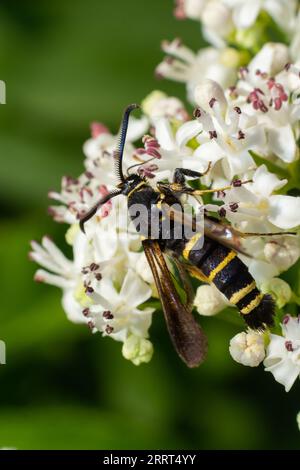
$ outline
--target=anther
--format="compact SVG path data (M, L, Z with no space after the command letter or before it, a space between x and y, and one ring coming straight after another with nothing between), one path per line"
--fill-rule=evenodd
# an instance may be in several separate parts
M234 202L232 203L231 204L230 202L229 207L232 212L236 212L239 206L238 203Z
M218 212L218 213L220 216L221 217L225 217L226 215L226 209L223 207L221 207Z
M102 313L104 314L102 314L105 319L113 319L114 317L112 313L110 312L112 311L107 310Z
M215 97L212 97L209 102L209 105L212 109L214 105L216 101L217 101Z
M291 352L294 351L293 346L291 341L287 341L285 342L285 346L287 350L287 351Z
M213 131L209 131L209 133L210 139L217 138L217 133L214 129Z

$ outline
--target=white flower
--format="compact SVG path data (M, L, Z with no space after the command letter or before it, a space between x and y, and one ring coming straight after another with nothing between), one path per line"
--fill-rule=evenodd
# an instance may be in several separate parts
M243 29L248 28L254 24L259 14L262 10L266 11L283 30L288 33L295 27L295 20L297 5L297 0L224 0L222 1L232 9L233 20L237 28Z
M263 145L265 138L264 132L257 124L256 119L241 111L239 107L233 105L226 100L223 90L217 83L211 80L207 80L202 84L197 87L195 93L195 99L199 107L195 113L198 121L202 126L203 131L198 136L194 135L197 139L200 145L195 151L194 156L198 159L201 170L205 168L210 161L214 167L220 160L224 179L230 182L235 175L243 175L248 171L255 168L255 163L249 153L249 149L254 149ZM220 166L219 164L215 172L219 172ZM209 175L214 179L214 171Z
M102 197L106 196L109 193L106 185L99 184L98 180L91 173L87 172L77 178L67 177L62 177L61 192L51 191L48 194L50 198L61 203L63 205L54 205L49 207L49 212L57 222L65 222L71 224L78 223L79 218ZM102 216L108 215L111 209L111 203L109 200L101 209Z
M101 124L95 122L92 126L92 137L85 142L83 147L83 151L86 157L84 164L87 171L87 174L97 179L98 183L104 184L110 187L116 185L116 177L114 169L113 153L117 147L118 143L118 135L112 135L108 129ZM147 117L143 116L140 120L132 116L131 115L129 123L127 137L124 152L124 168L128 167L132 164L136 163L132 158L134 150L132 143L142 137L147 130L149 125ZM98 124L98 132L95 130L96 124Z
M99 331L106 335L110 335L114 340L123 341L131 334L144 338L148 337L148 330L151 324L152 314L155 309L149 308L141 310L137 307L147 301L152 296L152 290L131 268L127 273L122 283L120 290L117 290L110 278L103 278L89 295L94 302L89 308L85 310L85 314L89 319L94 331Z
M300 329L299 316L298 318L288 315L283 318L282 329L283 336L284 337L272 334L270 336L270 342L267 349L267 355L264 363L266 370L272 373L276 381L285 386L286 393L289 391L300 373Z
M262 156L269 158L277 157L286 163L290 163L296 160L300 154L297 145L297 140L299 133L299 129L300 107L299 100L296 94L292 95L289 86L292 84L295 88L295 80L300 87L299 75L294 75L294 67L288 66L285 70L274 77L268 72L272 67L272 61L265 60L265 53L255 59L247 68L242 69L240 73L242 78L238 83L231 95L236 105L249 114L256 117L259 125L265 132L267 139L265 148L261 145L257 152Z
M179 19L188 18L194 19L196 20L200 20L205 4L211 0L176 0L175 16Z
M210 316L214 315L218 313L229 305L230 305L226 300L224 296L220 293L214 285L202 285L198 287L194 301L194 305L196 308L199 314L206 316Z
M188 114L182 102L178 98L174 97L169 97L163 92L156 90L147 95L142 102L141 106L143 111L152 121L158 118L163 117L180 121L184 121L188 120Z
M250 62L248 66L249 73L253 75L254 81L257 74L257 70L267 74L272 77L276 75L283 70L285 66L290 60L289 51L288 47L284 44L280 43L274 43L270 42L265 44L262 48Z
M205 39L216 47L224 47L226 43L226 40L234 28L234 24L232 18L232 12L224 2L219 0L210 0L207 4L203 10L201 19L203 28L203 35Z
M264 338L262 334L254 331L249 330L246 332L242 332L236 335L231 339L229 349L231 355L234 360L239 363L243 365L253 367L257 367L264 359L265 355Z
M41 245L34 241L31 242L32 250L30 254L31 259L41 265L45 269L39 269L35 274L35 281L42 282L61 288L63 292L62 301L63 307L70 321L77 323L86 323L86 319L82 314L82 309L90 304L90 300L87 296L81 278L81 270L88 258L88 247L86 239L82 233L78 233L73 247L74 255L74 262L68 260L55 244L47 237L43 237Z
M290 288L289 284L282 279L278 278L272 278L271 280L266 282L261 285L261 291L264 293L268 293L272 295L276 302L278 308L281 308L289 302L291 298L292 292L291 288Z
M153 347L152 343L148 340L134 335L130 335L123 343L122 352L124 358L133 362L133 364L138 366L142 363L147 363L151 360L153 353Z
M267 261L271 263L281 272L285 271L291 267L299 259L300 255L300 243L299 236L288 236L275 237L267 242L264 247L264 255Z
M225 55L226 51L220 51L211 47L202 49L196 54L190 49L182 44L178 38L170 42L164 41L162 45L163 50L167 55L164 61L160 63L156 69L156 74L161 78L166 78L185 83L187 87L188 97L191 102L194 103L194 91L196 86L207 78L211 78L218 82L222 86L227 87L234 84L236 79L236 72L238 58L236 54L233 60L231 60L232 64Z
M159 151L161 158L155 161L157 166L156 176L156 180L169 179L167 180L172 181L174 169L178 167L196 169L197 165L197 161L193 156L193 152L192 148L185 146L193 134L200 130L199 125L196 121L189 121L180 126L176 132L170 121L166 118L159 118L155 120L155 136L159 145Z
M287 180L281 180L275 175L269 172L264 164L257 168L253 176L253 182L241 187L236 187L226 193L224 197L226 216L236 227L246 232L258 232L262 233L271 232L278 232L278 228L285 230L297 227L300 223L300 197L296 197L271 193L283 187L287 182Z

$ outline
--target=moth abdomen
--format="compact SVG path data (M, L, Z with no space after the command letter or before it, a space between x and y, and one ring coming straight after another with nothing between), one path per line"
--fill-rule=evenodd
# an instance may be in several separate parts
M273 317L275 309L274 302L271 296L260 293L253 278L249 272L247 267L238 257L236 252L211 239L205 238L204 244L201 249L197 249L198 240L195 239L194 247L190 241L188 241L183 252L183 256L189 261L200 269L209 282L214 284L225 296L229 301L238 308L243 318L249 327L256 329L264 328L273 324Z

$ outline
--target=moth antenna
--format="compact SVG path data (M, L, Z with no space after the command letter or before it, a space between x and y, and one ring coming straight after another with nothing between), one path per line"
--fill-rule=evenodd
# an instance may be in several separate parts
M121 194L123 192L119 191L113 191L102 198L90 209L80 218L79 223L80 228L83 233L85 233L85 229L84 226L87 221L95 215L99 207L107 202L112 198Z
M130 104L125 110L123 116L120 132L118 146L113 155L114 155L116 172L118 178L122 184L125 180L123 173L122 163L123 159L123 156L127 133L130 114L133 110L140 108L139 104Z

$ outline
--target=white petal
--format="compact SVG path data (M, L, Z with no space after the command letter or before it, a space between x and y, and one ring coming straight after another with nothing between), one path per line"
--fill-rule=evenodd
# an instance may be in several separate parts
M268 217L269 221L278 227L284 229L289 229L297 227L300 223L300 197L287 196L283 195L273 195L269 197L270 211Z
M222 114L225 112L227 105L227 101L225 97L224 92L222 88L218 83L213 80L206 79L195 88L195 96L194 98L197 105L204 109L206 112L211 113L214 111L210 104L212 99L217 100Z
M235 8L233 14L233 18L235 23L238 28L243 29L250 27L255 21L261 7L261 0L252 0L250 1L244 1L239 3Z
M272 76L276 74L282 70L285 65L289 62L289 55L288 48L284 44L278 43L266 43L263 47L259 53L255 56L248 66L249 69L255 81L256 76L255 75L257 70L264 72L266 72Z
M173 132L171 126L169 122L166 118L158 118L160 119L155 119L155 136L158 141L160 145L163 149L171 151L176 149L176 146L174 137Z
M285 392L289 392L292 386L299 375L300 371L300 366L297 366L292 362L288 359L281 361L274 365L266 368L265 370L272 373L276 381L285 386Z
M286 163L290 163L294 161L296 157L296 143L293 131L290 125L285 125L287 126L276 128L269 128L267 131L268 137L268 141L271 151L273 152Z
M134 308L148 300L152 294L152 290L133 270L129 270L123 282L122 287L120 293L120 297L124 299L128 306Z
M270 334L270 342L267 348L267 354L266 358L264 362L265 367L270 367L274 365L279 363L282 360L287 358L287 351L285 347L285 341L286 341L284 337L272 334Z
M271 264L263 261L259 260L252 259L248 265L250 273L258 284L262 284L262 283L267 281L279 274L277 268Z
M287 316L288 320L282 324L282 331L284 335L287 340L294 340L299 341L300 339L300 322L298 318L298 317Z
M37 270L34 276L34 280L38 282L44 282L44 283L58 287L62 289L66 288L70 286L70 281L67 280L63 277L49 273L49 272L42 269L38 269L40 270Z
M183 124L178 130L176 134L176 141L179 147L181 147L185 146L187 142L197 136L202 130L202 125L196 120L192 120L194 121L189 121Z
M236 175L242 175L254 167L254 160L248 152L249 151L245 151L238 154L232 154L222 161L224 172L226 177L230 180Z
M138 119L133 116L131 116L129 122L127 134L127 138L129 142L134 142L142 137L147 131L149 127L149 122L147 117L143 116L142 118Z
M253 176L253 184L251 189L257 194L262 196L267 197L273 192L283 187L287 182L287 180L281 180L274 174L269 172L266 165L260 165Z
M42 244L43 246L48 252L52 258L54 262L55 262L61 267L66 270L69 270L72 266L72 262L66 258L62 252L53 242L49 237L45 236L44 236L42 240Z
M197 159L199 161L201 170L199 171L206 169L209 162L211 162L213 166L214 164L225 156L223 151L213 139L212 141L205 143L201 145L195 150L194 155Z
M67 289L64 293L62 299L62 304L65 311L68 319L73 322L76 323L87 323L87 319L82 313L82 306L74 299L73 290L69 289Z

